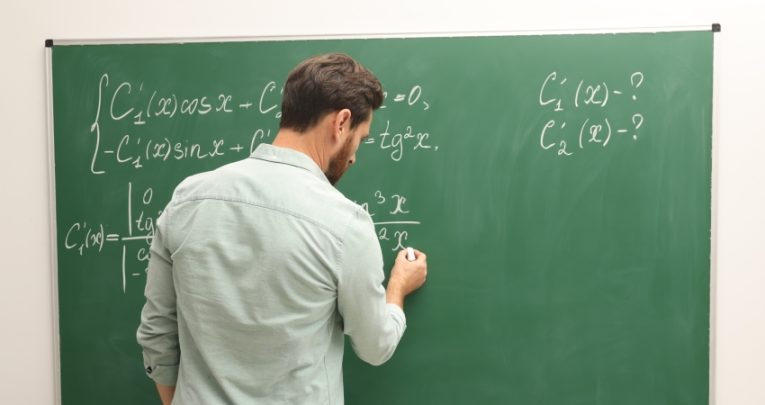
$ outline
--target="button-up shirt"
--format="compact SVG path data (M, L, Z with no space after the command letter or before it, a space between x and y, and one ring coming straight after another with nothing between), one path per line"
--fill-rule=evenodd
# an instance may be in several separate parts
M342 361L345 335L349 336L355 352L363 360L376 366L390 359L407 325L403 311L398 306L386 304L382 255L369 213L334 189L313 159L298 151L261 144L249 158L185 179L177 188L155 227L145 291L146 300L137 334L143 353L146 371L153 380L163 385L177 385L173 404L343 404Z

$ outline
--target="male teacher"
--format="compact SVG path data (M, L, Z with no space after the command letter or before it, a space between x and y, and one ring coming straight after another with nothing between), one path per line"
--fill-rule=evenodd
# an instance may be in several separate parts
M369 133L373 112L381 106L383 95L380 83L372 73L345 54L326 54L301 62L289 75L284 86L280 127L272 145L261 144L248 159L188 178L179 185L157 223L151 249L144 304L137 336L143 352L146 373L155 381L163 404L343 404L342 361L345 335L349 336L356 354L370 364L379 365L390 359L406 328L404 297L424 284L427 272L426 255L416 250L416 260L408 261L404 250L398 254L385 290L381 251L370 215L333 187L353 162L359 144Z

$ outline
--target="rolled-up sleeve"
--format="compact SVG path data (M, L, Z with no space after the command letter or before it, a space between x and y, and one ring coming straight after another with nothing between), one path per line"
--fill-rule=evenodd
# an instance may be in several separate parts
M354 350L360 359L372 365L384 364L393 354L406 328L406 319L403 310L395 305L386 303L386 294L383 286L384 276L382 255L372 221L368 214L360 209L350 222L343 236L343 244L338 275L338 309L344 321L344 333L349 336Z
M178 335L176 297L172 272L172 259L166 243L165 223L170 213L166 210L157 221L151 246L151 252L147 275L147 281L145 289L146 302L141 313L141 322L137 331L137 340L143 349L144 368L148 376L157 383L164 385L175 386L177 379L180 354Z

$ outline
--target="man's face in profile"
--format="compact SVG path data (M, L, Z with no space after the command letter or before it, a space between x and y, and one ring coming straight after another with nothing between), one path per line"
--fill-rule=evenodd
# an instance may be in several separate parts
M356 160L356 153L362 140L368 136L372 118L370 113L370 118L359 124L356 128L352 130L346 142L338 153L334 157L330 159L329 166L325 174L330 183L334 186L348 169Z

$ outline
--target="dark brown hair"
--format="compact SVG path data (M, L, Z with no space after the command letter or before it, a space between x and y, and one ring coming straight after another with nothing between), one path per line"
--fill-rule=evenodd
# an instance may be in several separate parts
M351 129L355 127L369 118L372 111L377 109L381 106L383 99L382 87L378 79L366 68L347 55L338 53L333 53L312 57L302 62L290 72L284 86L280 124L280 128L288 128L302 132L312 127L327 113L347 108L351 111Z

